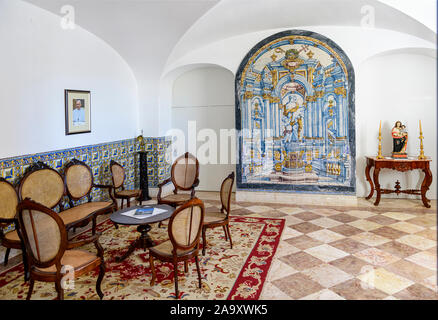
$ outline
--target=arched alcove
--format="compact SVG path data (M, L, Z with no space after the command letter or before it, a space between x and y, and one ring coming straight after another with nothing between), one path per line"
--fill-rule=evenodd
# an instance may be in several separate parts
M209 191L217 191L223 179L235 169L234 158L236 148L232 138L224 138L223 133L234 131L234 75L228 70L222 67L214 65L200 65L200 66L186 70L174 79L172 87L171 112L171 128L182 131L185 135L184 148L176 151L180 154L186 151L196 154L200 164L200 182L198 190ZM174 159L179 154L172 154ZM189 145L195 140L196 144Z
M242 189L263 190L277 190L347 194L354 194L356 189L355 164L356 159L355 141L354 71L350 60L338 45L326 37L314 32L299 30L291 30L275 34L263 40L253 47L240 64L235 80L236 128L240 132L238 144L237 187Z

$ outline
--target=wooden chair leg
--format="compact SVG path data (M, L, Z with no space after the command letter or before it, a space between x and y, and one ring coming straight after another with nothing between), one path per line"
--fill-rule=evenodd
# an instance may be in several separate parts
M199 260L197 254L195 257L196 266L198 275L199 287L200 288L202 288L201 277L200 269L199 264Z
M101 284L105 274L105 266L104 262L102 262L99 268L99 275L96 284L96 291L100 299L101 300L102 300L104 295L102 291L101 290Z
M27 256L26 252L24 248L22 248L22 257L24 269L24 281L26 282L28 281L30 276L29 273L29 267L28 263Z
M129 209L130 205L130 200L128 197L127 202L127 206Z
M115 229L118 229L119 227L117 223L113 222L113 223L115 227Z
M184 272L187 273L188 271L188 261L184 261Z
M98 216L94 215L92 221L92 235L94 236L96 233L97 221L97 217Z
M158 225L158 228L161 228L162 224L161 220Z
M4 266L7 266L8 262L8 258L11 250L11 248L7 248L5 254L4 262Z
M64 291L61 285L61 279L60 279L55 282L55 287L58 294L57 298L59 299L57 300L64 300Z
M225 236L225 241L228 241L227 231L225 225L223 225L223 229Z
M34 280L32 277L30 280L29 286L29 290L27 295L26 300L30 300L33 290L34 286Z
M229 227L229 224L226 225L227 230L230 243L231 247L232 250L233 246L230 230Z
M178 281L178 266L177 262L172 263L174 264L174 275L175 291L176 299L179 299Z
M123 209L123 205L124 199L121 199L121 209Z
M154 286L156 277L155 266L154 268L154 263L152 255L149 254L149 258L150 266L152 274L152 278L149 285Z
M205 253L207 244L206 237L206 230L204 227L202 230L202 237L203 241L202 245L203 244L202 254L204 257Z

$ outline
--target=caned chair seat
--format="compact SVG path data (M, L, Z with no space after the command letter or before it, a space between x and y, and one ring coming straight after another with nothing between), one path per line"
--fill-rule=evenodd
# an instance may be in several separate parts
M102 210L111 210L113 203L108 201L106 202L88 202L66 210L59 213L59 215L63 221L65 225L75 222L79 221Z
M161 243L153 247L151 247L148 249L156 254L164 256L172 257L172 254L173 246L170 240ZM189 253L189 252L194 250L193 248L189 250L185 250L177 249L177 256L183 255Z
M191 199L191 194L186 194L180 193L182 194L172 194L162 198L160 199L164 202L181 203L182 203L187 201Z
M217 211L205 212L204 221L204 225L206 224L218 222L221 222L227 219L227 215L224 213L220 212L220 210Z
M81 250L66 250L63 255L61 259L61 265L68 266L72 266L76 272L86 268L92 264L100 262L100 258L97 255L87 251ZM49 273L56 273L56 265L53 265L47 268L36 268L38 272Z
M126 198L138 197L140 196L142 191L140 190L122 190L115 193L116 197L128 197Z
M18 235L17 231L11 231L4 235L5 239L8 241L20 243L20 239Z

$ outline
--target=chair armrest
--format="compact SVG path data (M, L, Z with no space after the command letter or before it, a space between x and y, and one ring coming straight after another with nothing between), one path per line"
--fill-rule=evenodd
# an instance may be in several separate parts
M171 178L169 178L167 179L158 185L159 190L157 196L158 203L161 200L162 192L163 187L168 184L172 182Z
M101 234L102 233L96 233L96 234L92 236L92 237L85 240L68 242L67 247L67 249L71 249L80 247L87 244L92 243L98 240Z
M111 199L112 200L115 207L115 210L119 209L118 208L117 202L114 195L115 191L115 189L113 185L106 185L98 184L94 184L93 187L98 188L104 189L108 189L108 192Z

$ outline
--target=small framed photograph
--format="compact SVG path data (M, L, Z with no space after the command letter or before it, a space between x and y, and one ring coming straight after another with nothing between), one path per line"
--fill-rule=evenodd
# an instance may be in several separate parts
M76 134L83 133L87 133L91 132L91 95L90 91L85 91L65 89L65 117L66 135Z

